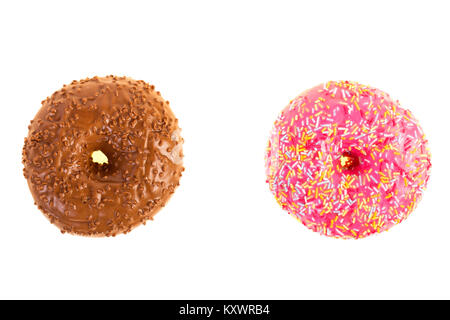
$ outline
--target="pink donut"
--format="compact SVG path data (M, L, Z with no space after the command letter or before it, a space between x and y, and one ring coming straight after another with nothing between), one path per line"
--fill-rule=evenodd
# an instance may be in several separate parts
M387 230L406 219L416 206L428 182L431 164L427 141L421 128L411 112L400 107L398 101L393 101L388 94L380 90L349 81L331 81L306 91L290 102L281 113L275 122L266 153L266 168L267 182L278 203L310 229L327 236L339 238L360 238Z

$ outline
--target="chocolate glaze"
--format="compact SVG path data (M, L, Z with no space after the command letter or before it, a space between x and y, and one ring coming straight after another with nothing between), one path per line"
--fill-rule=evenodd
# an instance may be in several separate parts
M129 231L154 216L166 203L178 185L182 172L182 142L178 122L168 104L154 88L143 81L138 81L124 77L107 76L75 81L64 87L42 102L42 107L31 122L23 150L24 174L38 208L63 232L89 236L112 236ZM108 164L100 165L92 161L91 153L100 149L108 158Z

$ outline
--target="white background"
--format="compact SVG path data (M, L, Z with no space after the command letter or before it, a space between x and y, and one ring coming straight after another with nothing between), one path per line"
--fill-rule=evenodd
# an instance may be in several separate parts
M1 166L2 170L0 224L0 298L76 298L223 299L376 298L450 298L449 130L450 58L450 1L157 1L128 1L2 1L0 5L0 88L3 112L1 129L2 145ZM106 74L125 75L154 84L170 102L182 128L186 171L174 196L153 221L117 238L92 239L61 234L36 208L22 173L21 151L29 122L40 107L40 102L64 84L76 79ZM377 87L389 93L418 118L429 140L432 153L432 176L423 200L407 221L385 233L360 240L341 240L324 237L308 230L280 208L265 183L264 154L268 136L276 116L289 101L302 91L326 80L352 80Z

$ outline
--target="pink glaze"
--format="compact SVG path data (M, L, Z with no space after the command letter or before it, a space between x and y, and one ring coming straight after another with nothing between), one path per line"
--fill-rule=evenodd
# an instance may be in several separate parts
M408 110L402 108L383 91L348 81L330 82L306 91L294 99L281 113L275 122L266 153L266 174L270 189L282 207L312 230L328 236L342 238L359 238L388 229L406 219L416 206L421 197L428 180L431 163L426 139L417 121Z

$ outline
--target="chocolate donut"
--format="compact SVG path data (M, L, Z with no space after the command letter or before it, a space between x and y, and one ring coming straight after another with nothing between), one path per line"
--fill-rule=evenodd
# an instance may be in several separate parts
M29 126L29 133L25 140L23 151L24 173L36 205L61 231L84 236L112 236L129 231L150 219L165 205L175 190L184 169L182 165L182 140L178 123L167 102L154 87L144 82L125 77L106 76L75 81L64 87L42 102L42 106Z

